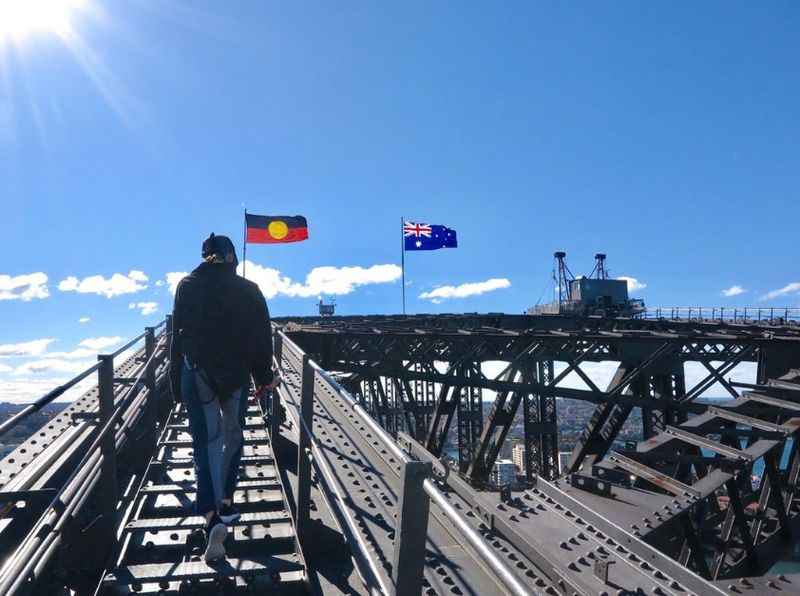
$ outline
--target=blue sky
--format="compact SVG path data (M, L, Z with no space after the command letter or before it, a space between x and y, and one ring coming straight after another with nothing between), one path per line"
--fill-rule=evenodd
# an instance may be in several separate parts
M634 292L650 305L798 306L797 241L800 119L799 8L794 2L616 3L474 3L190 2L51 0L77 6L58 27L13 35L0 29L0 231L6 248L0 275L0 400L10 395L8 387L43 387L88 361L86 339L131 337L169 311L172 297L165 276L197 265L201 240L212 231L242 238L242 208L261 214L306 215L312 239L298 245L249 247L248 258L275 314L312 314L319 290L336 294L339 313L399 313L399 217L447 225L459 231L459 249L407 255L409 312L522 311L547 293L554 249L566 250L573 273L589 273L594 252L607 251L612 275L633 277L646 286ZM433 295L467 295L434 301L419 295L462 284L478 284ZM735 297L721 294L734 285L746 290ZM31 362L63 362L32 371ZM45 338L51 343L18 347Z

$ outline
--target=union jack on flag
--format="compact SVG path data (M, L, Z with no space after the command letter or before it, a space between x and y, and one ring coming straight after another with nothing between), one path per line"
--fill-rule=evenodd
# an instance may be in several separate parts
M430 238L432 233L431 225L408 222L404 222L404 236L407 237L411 236L418 237L425 237Z
M434 250L445 248L457 248L457 240L456 231L441 225L428 224L409 222L403 222L404 250L409 251Z

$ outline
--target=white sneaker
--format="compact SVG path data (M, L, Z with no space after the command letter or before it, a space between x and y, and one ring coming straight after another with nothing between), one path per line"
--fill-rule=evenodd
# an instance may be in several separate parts
M219 560L224 558L226 553L224 543L227 536L227 527L222 521L216 512L207 525L207 545L204 554L204 559L206 563Z

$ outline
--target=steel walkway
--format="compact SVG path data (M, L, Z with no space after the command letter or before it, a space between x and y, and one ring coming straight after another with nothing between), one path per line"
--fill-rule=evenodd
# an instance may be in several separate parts
M227 556L224 561L207 565L202 558L204 543L199 533L204 524L203 517L190 514L196 495L196 482L192 459L193 453L185 406L177 404L170 414L143 479L117 531L120 550L113 568L104 576L101 593L111 595L134 593L186 594L257 593L304 594L306 574L304 561L296 546L294 527L277 473L270 443L260 407L251 395L246 417L244 450L234 502L243 515L230 529L226 544Z

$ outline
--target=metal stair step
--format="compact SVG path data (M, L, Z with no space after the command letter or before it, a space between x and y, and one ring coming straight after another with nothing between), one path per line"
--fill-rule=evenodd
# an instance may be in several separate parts
M169 468L175 468L194 467L194 462L193 458L169 458L161 460L152 460L158 464L162 464ZM274 458L270 456L242 456L240 464L242 466L251 465L263 465L274 464Z
M185 485L175 484L155 484L143 487L140 491L140 494L192 494L196 493L196 486L192 482ZM280 490L280 485L275 482L265 482L261 480L244 480L238 482L236 492L245 491L259 491Z
M266 433L246 433L244 436L244 445L251 445L260 444L269 445L269 440ZM192 448L193 446L191 439L182 440L176 439L168 439L160 443L160 446L164 446L176 448L184 447L185 448Z
M193 550L205 546L204 537L194 536L200 529L177 529L155 530L129 533L130 547L121 563L127 565L142 563L169 562L180 561L191 553L198 554ZM235 558L249 556L255 554L262 556L278 554L290 554L295 552L294 532L291 524L279 524L244 526L235 526L227 533L226 544L227 556Z
M245 430L254 430L263 429L265 423L260 417L248 416L245 421L245 424L241 427ZM166 425L166 428L176 430L188 431L189 427L188 419L178 423L172 422Z
M150 501L144 505L139 516L144 517L170 517L183 515L192 508L196 500L195 493L149 493ZM258 489L260 490L237 490L234 494L234 503L241 512L261 510L275 511L284 509L283 493L278 489L268 490Z
M143 519L137 519L126 524L125 531L154 531L159 530L204 528L205 524L205 517L197 515ZM290 524L290 519L286 511L261 511L259 512L248 512L242 513L241 517L232 527L266 524Z
M119 585L191 580L215 579L221 577L250 577L260 575L279 575L279 584L304 581L304 569L297 561L294 554L268 556L256 559L244 559L228 558L210 565L201 560L194 561L141 564L119 567L106 576L106 582Z

